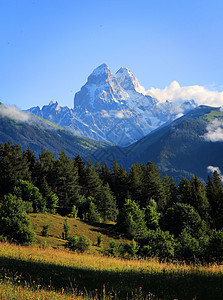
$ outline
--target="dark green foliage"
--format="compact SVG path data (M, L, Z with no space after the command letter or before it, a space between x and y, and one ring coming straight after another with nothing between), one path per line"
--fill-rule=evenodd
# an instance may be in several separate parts
M148 203L145 209L145 218L146 224L148 229L155 229L159 227L160 212L159 214L157 204L152 198L148 201Z
M47 237L49 236L48 232L50 225L48 224L44 225L43 224L43 228L41 232L42 236Z
M124 206L121 210L119 214L117 224L118 228L128 235L130 237L134 238L138 238L144 236L147 230L145 218L145 214L144 210L141 210L139 206L134 200L128 199L125 202Z
M152 162L148 162L146 168L146 172L144 177L143 186L144 187L143 192L143 201L141 205L145 208L147 201L151 198L152 198L157 202L159 211L160 210L164 210L166 206L167 199L165 194L164 185L161 180L159 170Z
M96 204L93 202L95 201L94 198L90 197L89 196L87 200L88 202L87 222L88 221L91 223L97 223L101 222L101 217L99 212L98 212Z
M124 244L116 241L111 241L109 244L108 248L105 251L105 252L107 255L111 255L115 257L122 257L124 254Z
M189 261L193 261L195 262L196 257L200 257L201 251L199 240L195 239L190 233L189 234L185 228L181 233L178 238L178 241L176 247L176 257L179 259L183 259Z
M173 235L172 235L167 231L163 231L160 229L156 229L158 230L149 230L146 237L143 239L142 244L144 245L141 250L141 255L145 257L158 257L164 259L169 258L167 259L171 259L174 257L175 253L174 254L175 248L175 240Z
M55 164L55 173L56 177L54 186L54 190L56 193L59 199L60 203L61 206L67 208L71 211L73 205L77 203L80 196L79 193L78 175L77 169L74 165L72 159L67 157L64 151L60 152L59 157Z
M95 203L100 214L104 221L108 220L115 221L117 217L118 211L116 207L116 201L114 196L110 189L108 182L106 185L102 185L97 196L96 197Z
M212 177L208 176L208 182L206 186L207 196L208 199L210 204L210 213L212 218L213 226L218 229L222 229L223 227L223 188L219 174L215 170Z
M193 237L197 238L203 235L206 231L207 230L205 222L202 220L200 216L192 206L188 204L180 203L176 203L170 208L168 208L166 214L164 215L163 222L163 227L164 229L169 231L177 237L178 236L179 236L184 229L187 229L188 233L190 233Z
M191 203L188 204L190 204L196 209L199 214L203 219L208 220L209 216L209 203L206 194L205 185L200 182L197 176L193 177L192 177L190 184L191 188Z
M31 180L31 174L29 170L29 163L26 157L27 156L22 155L21 149L22 148L17 145L13 145L9 142L10 143L1 144L0 147L0 194L3 195L13 191L12 190L16 182L20 179L27 180Z
M66 248L67 246L70 250L75 251L83 252L87 251L90 247L92 243L91 242L88 238L82 235L81 236L75 235L71 237L70 236L67 243L66 244Z
M213 261L222 262L223 260L223 230L213 230L211 233L209 240L209 242L206 249L206 257L209 261Z
M129 189L128 178L128 174L121 164L121 166L120 167L116 161L113 161L111 170L112 172L112 177L111 188L117 200L117 205L119 209L122 207L123 207L125 199L129 197Z
M97 246L100 247L101 247L103 239L101 234L99 233L97 237Z
M26 202L30 202L33 208L33 211L36 212L44 212L46 209L46 201L42 196L38 188L28 181L22 180L18 180L13 190L13 193L18 197L22 198L22 200Z
M78 207L77 209L76 205L73 205L72 210L73 218L76 219L77 219L78 211Z
M86 181L86 168L85 163L79 154L74 158L74 167L77 168L78 174L78 181L80 188L81 193L85 193L85 189L84 189Z
M84 185L85 195L87 196L91 196L95 197L99 192L101 188L102 183L96 170L91 160L89 159L88 158L85 174L85 181Z
M129 255L131 257L135 257L138 252L138 251L140 247L140 245L133 239L129 244L125 244L125 250Z
M70 226L66 217L63 227L64 231L64 235L63 233L64 237L64 239L68 239L70 228Z
M35 233L31 225L30 220L26 212L26 208L24 203L21 198L11 194L3 196L2 202L0 208L0 234L6 237L10 240L19 244L29 244L34 242L35 238Z
M132 199L133 199L139 204L141 204L141 202L143 195L143 181L145 173L145 169L140 165L136 162L131 166L129 174L129 188L131 195Z
M57 195L51 191L45 196L46 205L46 209L49 213L54 214L56 213L58 207L59 199Z

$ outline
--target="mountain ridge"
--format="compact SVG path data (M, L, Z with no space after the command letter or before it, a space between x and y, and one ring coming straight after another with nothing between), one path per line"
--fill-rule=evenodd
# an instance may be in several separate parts
M139 83L135 76L129 69L122 67L113 75L106 64L103 64L98 67L88 76L87 81L81 89L74 95L74 108L60 107L57 102L46 105L41 109L37 107L30 108L29 111L42 117L48 119L69 130L77 134L97 140L110 142L120 146L128 146L140 139L159 127L169 123L179 116L196 107L196 103L193 100L183 101L174 108L174 104L169 101L162 103L149 95L147 95L145 90ZM54 106L56 112L51 112Z

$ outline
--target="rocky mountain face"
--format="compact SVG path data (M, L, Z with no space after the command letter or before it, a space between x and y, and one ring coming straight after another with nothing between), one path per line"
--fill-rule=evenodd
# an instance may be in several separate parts
M36 107L31 108L29 111L45 119L52 121L76 134L102 141L107 141L115 144L119 146L127 146L139 140L154 130L170 122L189 111L197 106L195 102L191 100L174 103L167 101L163 103L147 94L143 87L139 83L136 77L126 68L120 68L114 76L110 71L107 65L102 64L92 72L87 81L80 91L75 94L74 101L74 108L61 107L56 103L51 102L42 108Z

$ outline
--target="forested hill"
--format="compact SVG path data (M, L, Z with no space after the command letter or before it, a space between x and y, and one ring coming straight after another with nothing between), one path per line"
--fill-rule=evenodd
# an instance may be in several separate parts
M103 152L103 149L107 149L113 147L113 145L105 142L100 142L76 135L65 129L49 121L28 113L28 117L25 120L12 117L2 116L0 114L0 142L2 143L9 142L20 145L24 150L29 147L34 153L36 156L40 154L44 148L52 152L57 157L60 151L64 150L68 156L74 158L79 153L86 162L89 156L93 161L97 161L94 157L98 153Z
M126 150L129 154L128 160L132 163L136 161L145 163L148 161L152 161L159 167L162 172L174 177L179 182L183 176L190 178L192 174L196 174L205 180L208 174L206 169L211 166L222 168L223 162L222 156L223 150L223 146L222 137L216 134L221 127L223 120L223 114L220 109L206 106L201 106L196 108L182 117L176 120L167 126L155 131L141 140L127 148Z

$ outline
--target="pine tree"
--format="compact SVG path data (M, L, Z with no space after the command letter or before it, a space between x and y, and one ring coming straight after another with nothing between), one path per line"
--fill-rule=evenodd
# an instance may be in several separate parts
M62 207L67 208L71 211L73 205L77 203L80 195L79 194L78 173L77 169L74 165L72 159L67 157L64 151L59 152L59 157L55 164L55 171L56 177L54 189L59 199L60 203Z
M141 205L141 202L143 198L143 186L144 172L141 165L140 165L136 162L131 166L129 174L129 187L132 200L133 199L138 203Z
M223 185L222 187L221 179L217 171L214 171L214 172L212 177L208 176L208 182L206 186L207 197L210 205L210 214L213 220L214 226L218 229L219 229L223 228Z
M13 145L9 142L10 143L1 144L0 147L0 194L3 195L9 193L7 192L11 192L14 186L19 179L27 180L30 181L31 179L31 174L29 170L29 163L26 157L22 155L21 149L22 148L17 145Z
M115 198L113 194L110 189L109 185L107 183L106 185L102 185L99 193L96 198L96 205L100 214L102 217L104 221L109 220L114 221L116 220L118 211L116 207L116 203Z
M166 206L166 197L164 189L164 185L160 177L159 169L151 162L148 162L146 166L146 170L143 183L143 193L142 206L145 207L147 202L150 198L152 198L157 202L159 211L160 210L164 210Z
M86 171L85 184L86 192L85 190L85 195L86 197L91 196L95 197L99 192L101 188L102 183L96 170L93 164L90 159L88 159L87 164Z
M193 176L190 182L191 188L191 203L188 204L190 204L196 209L199 214L204 220L208 220L209 216L209 204L208 200L206 196L206 192L205 187L200 181L196 175L194 178Z
M78 154L74 160L74 166L77 168L78 172L79 183L80 189L80 193L83 194L85 190L86 178L86 168L85 163L79 154Z
M55 158L51 152L45 149L44 148L41 154L40 154L33 171L34 183L40 190L44 197L49 194L49 193L54 187L56 176L54 168L55 168L55 162L56 162Z
M100 179L103 181L103 185L104 184L108 183L109 185L110 187L112 182L112 177L110 169L109 169L107 164L105 163L107 162L102 162L101 171Z
M111 188L116 198L118 208L119 208L123 207L125 199L129 197L129 189L128 178L128 174L121 164L121 166L120 167L116 161L113 161L112 166L112 181Z

